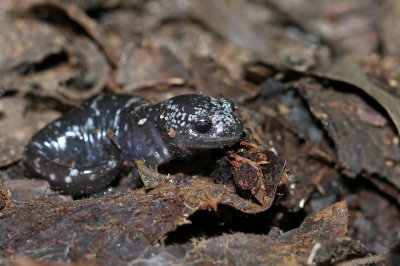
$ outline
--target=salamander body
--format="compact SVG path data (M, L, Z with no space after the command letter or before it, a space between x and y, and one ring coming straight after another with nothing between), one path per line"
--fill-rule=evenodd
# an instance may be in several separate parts
M220 100L202 95L182 95L174 97L154 105L139 97L120 94L103 94L85 103L48 125L34 136L26 147L23 161L28 171L33 175L48 180L52 188L60 190L64 193L78 196L96 192L106 187L120 172L124 164L133 162L138 159L144 159L147 165L155 167L180 156L190 155L200 150L220 148L230 145L238 141L243 129L242 123L239 117L235 115L233 103L227 99Z

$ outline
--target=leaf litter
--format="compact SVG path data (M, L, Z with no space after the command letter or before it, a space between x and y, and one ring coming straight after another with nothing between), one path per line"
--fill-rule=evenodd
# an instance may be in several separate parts
M7 0L2 3L0 54L0 104L5 107L0 112L0 174L0 263L17 265L80 262L106 265L152 263L213 264L335 264L350 265L396 262L399 225L399 111L396 60L385 55L396 55L396 46L391 44L390 34L379 36L373 26L380 18L371 15L379 9L374 1L324 1L312 6L298 3L295 9L274 1L268 4L241 0L197 3L177 0L168 2L156 1L89 1L22 0L17 3ZM135 93L155 102L183 93L205 92L216 97L225 96L234 100L246 128L242 143L225 149L202 154L159 169L150 169L138 161L136 172L123 174L113 185L113 193L73 199L55 194L45 183L29 178L19 161L25 144L32 134L70 108L103 91ZM374 52L379 54L378 40L384 44L385 54L374 57L362 56ZM357 20L364 34L353 34L357 28L345 26ZM385 18L382 27L389 31L394 14ZM130 29L125 21L139 21ZM205 12L207 3L216 7ZM214 218L204 222L212 213ZM310 22L322 26L314 28ZM348 57L349 52L359 56Z

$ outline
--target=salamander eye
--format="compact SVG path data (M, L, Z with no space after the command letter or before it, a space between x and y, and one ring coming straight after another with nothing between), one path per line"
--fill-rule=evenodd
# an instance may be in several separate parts
M201 118L194 122L193 126L196 131L200 133L207 133L210 129L212 125L212 123L209 119L205 118Z

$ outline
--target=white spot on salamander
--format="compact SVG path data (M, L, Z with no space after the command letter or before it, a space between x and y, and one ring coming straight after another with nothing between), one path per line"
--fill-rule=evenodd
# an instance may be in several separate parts
M94 140L93 136L91 133L89 136L89 142L91 143L95 143Z
M86 142L88 142L89 138L87 133L84 133L83 136L83 140Z
M37 148L42 149L43 146L39 143L37 142L32 142L32 145L36 146Z
M93 119L89 117L86 122L84 127L85 127L86 130L90 130L94 129L94 123Z
M40 158L36 158L34 161L35 169L38 171L40 171Z
M108 161L107 164L108 167L113 168L116 166L116 161Z
M167 148L165 146L162 151L163 151L164 156L170 156L170 154Z
M51 181L55 181L56 179L56 175L54 173L50 173L50 175L49 176Z
M77 176L79 172L78 169L74 168L71 168L70 171L70 176Z
M66 148L66 140L65 136L60 136L58 139L58 143L59 147L61 150L65 150Z
M138 121L138 125L141 126L145 124L147 120L147 118L143 118Z
M306 200L304 198L300 200L299 205L300 208L303 208L305 204Z
M67 184L72 183L72 178L70 176L66 176L64 181L66 182L64 183L69 183Z
M216 133L218 134L223 132L224 128L224 124L222 121L220 122L215 126L216 128Z
M99 97L93 101L91 105L90 104L91 109L95 111L95 114L96 116L100 116L100 112L97 103L98 105L98 101L103 97L101 96Z
M50 149L51 148L52 148L50 143L46 141L45 140L44 144L46 147Z
M119 108L116 112L114 120L114 128L118 128L118 123L119 125L121 111L128 108L129 107L134 104L136 104L141 101L141 98L137 97L132 97L131 99L127 101L125 105L121 108Z

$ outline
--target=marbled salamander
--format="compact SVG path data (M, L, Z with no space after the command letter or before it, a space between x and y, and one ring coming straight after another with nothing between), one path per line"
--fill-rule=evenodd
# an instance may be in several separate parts
M136 159L144 159L149 166L155 167L179 156L190 155L199 150L218 148L233 144L239 140L243 127L240 118L235 115L233 103L227 99L218 100L214 98L201 95L183 95L171 98L155 105L151 105L142 98L129 95L107 95L101 95L73 110L61 118L53 122L37 133L31 140L26 147L23 161L28 171L35 176L48 180L53 188L60 190L64 193L74 195L84 195L99 191L107 186L120 172L124 162L132 163Z

